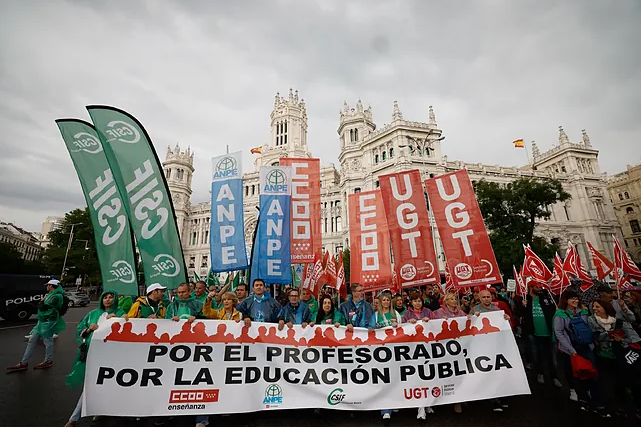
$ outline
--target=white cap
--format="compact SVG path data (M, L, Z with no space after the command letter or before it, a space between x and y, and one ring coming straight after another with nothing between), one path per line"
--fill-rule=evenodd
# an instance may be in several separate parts
M51 285L56 287L60 286L60 282L59 281L55 279L51 279L44 285Z
M148 286L146 292L147 295L156 290L166 290L167 288L158 283L155 283Z

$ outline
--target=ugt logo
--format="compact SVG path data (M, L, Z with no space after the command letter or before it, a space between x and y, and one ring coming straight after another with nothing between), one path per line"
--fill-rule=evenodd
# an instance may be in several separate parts
M132 125L124 121L116 120L108 123L107 126L109 128L104 131L111 137L106 141L110 142L115 140L126 143L132 144L137 143L140 139L140 132Z
M72 152L84 151L88 153L93 154L100 152L104 149L103 148L99 140L94 136L85 132L81 132L74 135L74 139L72 143L77 149L70 148Z
M272 405L282 405L283 401L282 392L282 388L277 384L272 384L267 387L265 391L265 396L263 402L268 409Z
M266 178L266 184L264 190L266 192L279 193L283 193L287 192L287 187L286 183L287 181L287 177L285 173L280 170L276 169L267 173Z
M232 157L228 156L224 157L216 164L214 173L213 178L224 178L232 176L238 176L238 169L236 160Z

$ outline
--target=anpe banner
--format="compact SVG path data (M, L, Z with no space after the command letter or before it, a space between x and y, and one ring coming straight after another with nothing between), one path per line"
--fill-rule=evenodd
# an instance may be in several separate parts
M412 170L393 174L379 176L380 188L386 216L392 248L396 275L401 287L409 287L435 283L440 283L440 279L429 217L419 170Z
M84 386L83 416L100 415L125 417L178 416L233 413L302 408L319 408L343 410L368 410L424 407L531 393L513 334L502 311L472 317L405 324L400 327L374 330L356 328L349 334L345 327L323 326L277 330L277 325L253 322L251 328L232 321L198 320L192 323L145 319L100 319L89 349Z
M236 152L212 158L212 181L211 188L212 192L211 211L210 238L211 272L223 272L240 270L248 268L245 242L244 225L243 190L241 152Z
M452 279L455 287L461 287L497 283L502 281L497 263L469 176L466 170L461 170L424 181L447 261L452 271Z
M291 263L314 263L314 253L321 254L322 248L321 217L320 174L320 159L304 158L281 158L280 166L290 166L292 170L291 199Z
M260 207L257 236L251 264L251 283L258 278L262 279L268 284L291 284L290 221L291 167L275 166L261 166L259 176L260 196L259 201Z
M391 288L392 280L392 272L388 228L380 190L348 194L350 241L350 283L360 283L366 292L381 289Z
M96 252L99 262L103 287L117 292L121 295L138 295L138 286L136 277L134 250L129 223L121 196L116 186L112 172L95 129L90 123L75 119L62 119L56 121L66 145L79 178L88 208L94 232Z
M179 284L188 280L172 202L162 168L147 132L139 121L129 114L113 107L103 106L88 106L87 109L91 117L104 150L116 184L125 202L125 208L134 233L143 264L146 284L158 283L170 289L176 289Z

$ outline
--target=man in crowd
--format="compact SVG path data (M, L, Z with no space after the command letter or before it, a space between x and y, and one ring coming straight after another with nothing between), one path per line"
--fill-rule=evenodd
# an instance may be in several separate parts
M427 285L427 296L424 302L424 307L430 309L428 310L434 311L438 310L441 306L440 299L440 285L432 285L434 286Z
M307 305L309 309L311 314L311 318L315 320L318 313L319 307L318 302L309 289L302 289L301 299L303 303Z
M279 329L281 331L286 324L289 329L295 324L305 327L311 322L313 318L307 304L300 302L299 290L295 288L291 288L288 293L288 297L289 301L284 305L282 307L278 315Z
M607 285L600 285L597 289L600 295L600 300L605 301L603 302L611 303L616 313L616 317L633 325L636 320L634 314L627 306L622 298L620 298L615 301L615 290Z
M132 305L127 316L130 318L141 318L160 319L164 318L166 308L163 301L165 294L167 288L157 283L155 283L148 286L146 290L146 296L137 298L137 299Z
M239 283L236 289L236 294L240 305L247 297L248 295L248 285L245 283Z
M242 313L246 325L249 326L252 321L272 323L277 323L281 307L277 301L265 292L265 284L264 280L256 278L253 282L253 294L246 298L243 302L239 304L237 309Z
M208 296L206 284L204 281L198 281L195 285L193 294L192 295L193 298L198 301L202 304L204 304Z
M178 286L176 297L169 305L166 310L164 318L173 320L174 321L178 321L181 319L186 319L190 323L194 321L196 317L201 315L203 304L199 301L198 301L190 295L189 287L187 283L183 283Z
M45 369L50 368L53 364L52 360L53 356L54 344L53 336L66 328L66 325L60 314L64 303L64 291L58 280L52 279L46 283L47 294L38 306L37 316L38 320L36 325L31 332L23 357L19 364L7 368L7 373L22 371L28 369L28 361L32 354L39 338L42 339L45 346L45 360L34 367L34 369Z
M350 288L351 290L351 294L346 302L342 303L339 310L346 320L347 329L351 331L355 327L374 328L371 322L374 312L373 308L368 302L364 300L365 294L363 286L357 283L353 283Z

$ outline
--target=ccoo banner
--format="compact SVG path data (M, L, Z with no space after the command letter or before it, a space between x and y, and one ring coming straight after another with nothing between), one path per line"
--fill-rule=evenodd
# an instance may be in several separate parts
M187 282L185 265L173 207L165 179L157 156L147 132L139 121L129 114L113 107L101 106L88 106L87 109L92 119L101 142L118 189L125 200L125 206L142 259L146 284L157 283L174 290L181 282Z
M462 287L501 282L502 279L470 179L466 170L462 169L458 171L426 180L425 185L446 257L452 272L453 283L455 287Z
M470 319L462 318L405 324L400 327L368 331L363 328L355 328L353 333L347 333L345 327L323 326L277 330L277 325L254 322L249 328L237 322L206 320L192 323L137 319L126 322L119 318L100 319L89 349L84 386L83 416L96 415L135 417L234 413L303 408L319 408L343 410L367 410L423 407L531 393L514 337L502 312L491 312Z
M394 266L397 279L401 287L407 287L435 283L440 283L440 279L429 217L419 170L411 170L404 172L379 176L381 192L387 220L394 259Z
M256 279L263 279L266 283L283 284L291 284L290 221L291 186L291 167L275 166L261 166L259 175L260 197L259 201L260 209L257 235L251 265L251 283Z
M282 158L279 163L283 166L291 166L292 170L291 207L291 263L313 263L315 254L321 255L322 247L321 218L320 177L320 159L300 158Z
M245 242L244 229L243 194L241 158L241 151L212 158L212 188L210 239L211 268L212 272L221 272L241 270L248 267Z
M359 283L363 286L365 291L371 291L389 288L392 281L392 272L388 228L380 190L350 194L348 198L349 211L350 245L351 258L350 265L350 283Z
M90 123L75 119L62 119L56 121L66 145L79 178L88 208L94 231L96 251L100 266L103 288L113 290L122 295L138 295L138 289L135 270L135 259L130 227L122 199L115 183L114 178L96 131Z

